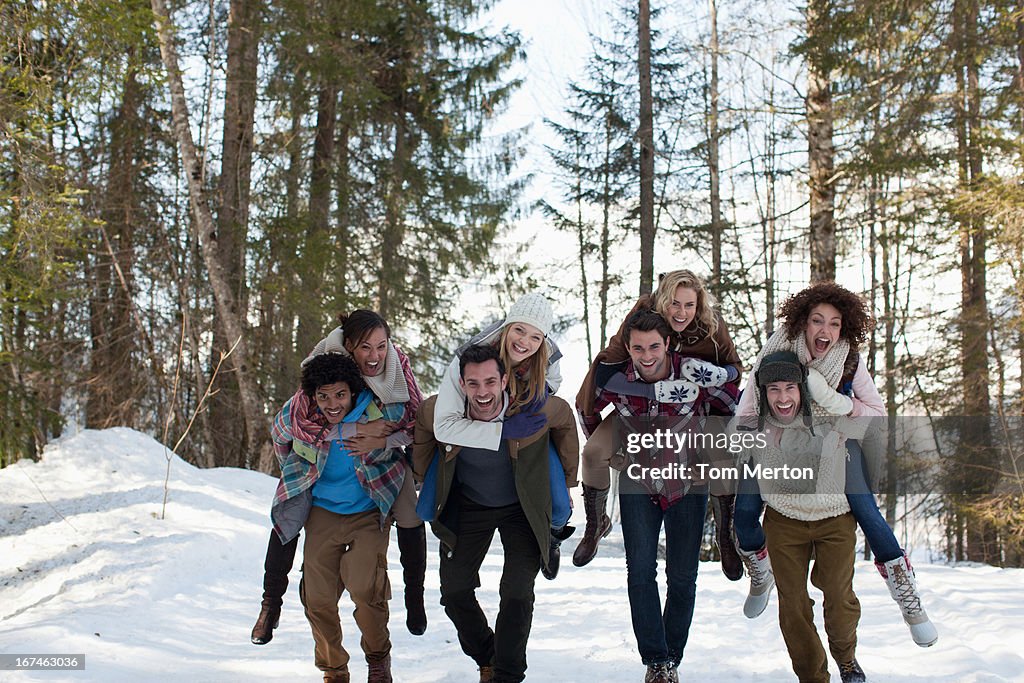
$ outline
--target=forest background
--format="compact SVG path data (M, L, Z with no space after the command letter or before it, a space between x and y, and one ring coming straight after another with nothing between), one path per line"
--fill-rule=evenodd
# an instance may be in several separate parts
M1024 566L1024 479L1019 468L1024 437L1024 0L740 2L535 2L452 0L0 0L0 467L39 453L68 426L128 426L152 434L195 465L273 469L266 425L297 385L299 362L344 311L369 306L386 317L428 391L458 342L524 291L538 288L554 300L561 333L578 332L588 357L601 349L638 292L651 291L657 271L687 266L707 277L744 359L752 359L772 329L780 300L812 281L834 279L867 297L879 322L862 352L888 407L890 455L885 476L886 515L929 515L941 521L948 559ZM908 433L907 415L928 426L928 442Z

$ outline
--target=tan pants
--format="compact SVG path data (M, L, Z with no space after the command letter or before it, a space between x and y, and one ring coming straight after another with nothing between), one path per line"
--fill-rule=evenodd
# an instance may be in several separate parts
M614 416L603 419L583 447L581 481L589 487L599 489L607 489L610 485L610 473L609 468L612 464L612 457L619 446ZM616 469L621 470L624 465L621 458L616 458Z
M387 571L387 552L390 528L380 529L380 513L376 510L350 515L340 515L314 505L307 520L300 594L315 642L315 665L323 671L346 672L350 656L343 646L338 602L346 589L355 606L353 615L362 635L361 646L365 654L372 657L382 657L390 652L391 646L388 625L389 613L388 604L391 594Z
M417 497L411 468L407 468L403 485L391 508L391 512L398 527L405 528L416 528L424 523L416 512Z
M860 606L852 586L854 567L856 522L850 513L818 521L808 522L788 518L768 506L764 518L764 532L778 591L780 626L794 670L801 683L826 683L830 680L826 655L813 622L812 605L807 586L808 570L813 549L814 565L810 575L811 582L823 592L824 623L832 656L838 664L854 660L856 645L856 631L860 615Z

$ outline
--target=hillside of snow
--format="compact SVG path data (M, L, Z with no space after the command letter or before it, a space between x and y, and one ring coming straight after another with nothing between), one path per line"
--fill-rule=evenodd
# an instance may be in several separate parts
M0 671L0 681L320 681L313 663L313 640L298 599L298 558L279 627L271 644L257 648L248 642L262 592L262 565L269 529L269 507L276 481L263 474L235 469L199 470L172 456L166 519L160 519L167 462L164 447L144 434L121 428L70 435L48 447L41 462L22 461L0 471L0 655L85 653L85 671ZM854 586L862 603L858 658L871 681L988 682L1024 680L1024 570L917 564L927 610L941 633L936 647L917 648L870 562L858 562ZM628 682L642 680L643 674L630 625L621 537L616 527L591 566L575 569L568 560L578 538L569 540L560 577L551 583L538 576L535 618L528 651L528 681ZM727 582L717 564L701 564L695 616L680 674L685 681L793 681L778 623L775 599L759 620L746 620L741 614L746 582ZM427 580L428 632L419 638L405 631L401 573L395 541L391 545L393 672L398 683L475 681L475 664L461 652L454 629L438 604L437 541L428 533L430 552ZM501 564L500 547L496 540L481 572L481 604L494 621ZM349 602L342 598L345 643L352 655L352 681L366 680Z

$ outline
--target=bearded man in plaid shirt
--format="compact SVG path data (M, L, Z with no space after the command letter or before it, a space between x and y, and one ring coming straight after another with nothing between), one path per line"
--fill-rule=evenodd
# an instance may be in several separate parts
M693 435L703 432L711 413L731 414L736 398L734 386L705 387L680 377L696 377L705 361L683 357L667 348L671 330L663 317L654 311L639 310L627 321L625 339L630 358L623 373L631 386L628 394L615 392L614 387L599 387L593 416L579 416L588 439L601 421L600 410L612 404L620 429L620 443L628 461L627 477L620 477L620 514L627 565L627 582L633 629L643 663L648 667L645 681L668 683L678 680L677 668L683 654L694 609L698 563L708 497L708 484L698 478L697 453L690 446ZM662 612L657 576L658 542L663 524L665 528L668 589L665 608ZM612 458L616 469L625 464L621 458Z

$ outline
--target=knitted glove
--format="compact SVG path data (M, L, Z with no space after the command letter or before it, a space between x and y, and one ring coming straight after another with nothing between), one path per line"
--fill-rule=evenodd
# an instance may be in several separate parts
M501 439L520 439L534 434L546 426L547 422L547 418L545 414L541 413L532 413L522 412L505 419L502 426Z
M686 379L701 387L720 387L728 381L729 374L727 370L712 363L692 358L683 361L681 365L681 376Z
M667 403L682 404L694 402L699 394L699 389L698 385L686 380L663 380L654 383L655 399L660 403Z
M813 368L808 368L807 381L807 386L812 400L832 415L848 415L853 409L852 399L835 391L819 371Z

